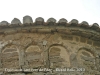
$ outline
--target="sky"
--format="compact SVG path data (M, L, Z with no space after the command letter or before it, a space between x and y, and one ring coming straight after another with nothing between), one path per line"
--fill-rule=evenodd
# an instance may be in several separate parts
M23 22L22 20L24 16L28 15L32 17L33 21L34 22L37 17L41 17L44 18L45 21L47 21L47 19L53 17L51 18L55 18L58 22L59 20L59 19L63 18L67 19L68 23L69 22L73 19L77 19L79 22L80 24L83 21L87 21L90 25L94 23L98 23L100 27L100 0L0 0L0 22L6 20L4 21L8 21L10 24L13 19L13 18L17 18L20 19L21 22Z

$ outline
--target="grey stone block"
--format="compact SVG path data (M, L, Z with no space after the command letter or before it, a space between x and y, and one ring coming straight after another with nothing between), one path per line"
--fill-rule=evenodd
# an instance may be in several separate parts
M59 20L58 23L67 23L67 20L63 18Z
M44 21L45 20L41 17L38 17L38 19L37 17L35 21L36 25L43 25Z
M19 19L15 18L11 21L11 24L21 24L21 21Z
M52 22L56 23L56 19L52 18L50 18L46 21L48 22Z
M0 26L8 26L9 23L6 21L2 21L0 24Z
M99 27L100 26L96 23L95 23L90 27L93 29L98 29Z
M38 17L38 19L37 17L35 21L39 21L44 22L44 19L42 17Z
M33 21L31 17L27 15L28 16L24 16L23 19L23 24L28 23L33 23Z
M89 27L89 26L88 22L84 21L82 23L81 21L81 26L84 27Z
M70 24L74 24L77 25L78 24L78 20L74 19L73 18L70 22Z

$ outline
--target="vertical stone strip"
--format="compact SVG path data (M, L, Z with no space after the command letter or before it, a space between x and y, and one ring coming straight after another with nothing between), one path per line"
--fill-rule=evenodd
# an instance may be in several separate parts
M46 46L45 51L45 58L46 62L45 60L46 64L46 67L49 68L50 68L50 64L49 57L49 50Z
M25 59L24 58L24 51L22 47L19 47L20 51L19 49L19 66L23 66L24 64Z
M98 57L96 57L95 62L96 67L99 72L100 68L100 64L99 66L100 60L100 58Z
M4 42L4 44L1 40L0 42L0 69L2 66L2 49L6 44L7 46L8 42Z
M2 57L1 59L2 53L2 51L1 53L2 48L0 48L0 69L2 66L2 59L1 61Z

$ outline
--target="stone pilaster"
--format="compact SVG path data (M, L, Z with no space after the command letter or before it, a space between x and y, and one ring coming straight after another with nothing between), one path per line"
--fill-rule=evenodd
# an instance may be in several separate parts
M25 61L25 56L24 58L25 54L24 56L24 51L22 47L19 47L19 66L23 66Z
M50 66L49 63L50 65L49 58L49 54L48 47L45 47L44 45L44 51L43 55L44 59L44 64L48 69Z
M0 47L0 69L2 66L2 57L1 59L2 54L1 50L2 50Z

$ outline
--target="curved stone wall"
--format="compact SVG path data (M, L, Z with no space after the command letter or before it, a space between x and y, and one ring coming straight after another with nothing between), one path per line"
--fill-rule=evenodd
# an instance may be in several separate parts
M83 23L78 23L78 20L74 19L70 22L68 23L66 19L62 18L56 24L56 20L54 18L50 18L46 21L48 22L44 22L44 19L40 17L36 18L35 23L30 16L26 16L24 17L23 18L23 24L16 18L14 18L10 25L8 22L4 21L3 20L0 24L0 73L8 75L9 74L22 74L45 75L50 75L48 74L57 75L65 75L69 73L72 75L79 75L84 73L84 75L91 75L100 74L99 72L100 70L100 46L100 29L98 24L96 23L95 23L91 26L85 21L81 22ZM56 71L56 68L83 68L86 70L80 73L80 71L70 72L71 71L64 72L60 72ZM21 69L23 71L10 71L12 72L5 71L5 68ZM43 71L39 72L38 70L42 68L42 69L45 68L52 69L52 71ZM39 69L36 71L26 71L23 69L28 69L30 68Z

